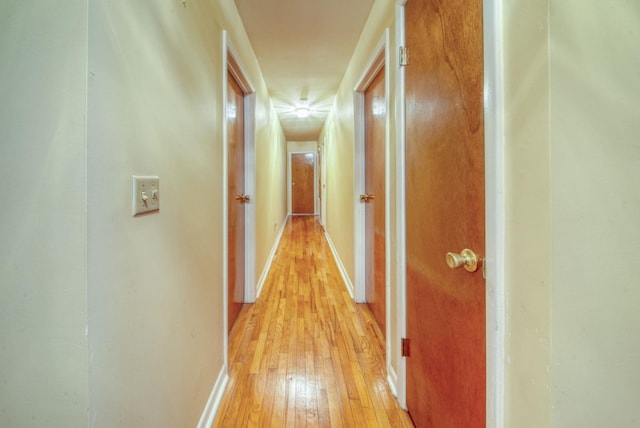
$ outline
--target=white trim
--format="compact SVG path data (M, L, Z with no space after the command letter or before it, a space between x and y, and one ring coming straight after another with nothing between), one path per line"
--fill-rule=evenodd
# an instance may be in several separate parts
M212 427L216 415L219 409L220 404L227 385L229 381L229 377L226 368L222 367L217 379L210 394L198 424L196 428L208 428Z
M222 99L221 113L222 117L221 123L222 125L222 206L223 213L222 218L222 236L224 237L222 241L222 262L223 320L223 347L224 367L226 371L229 366L228 355L228 253L228 149L227 145L228 133L226 115L228 98L227 89L228 85L227 78L228 67L227 63L228 33L223 29L222 34Z
M255 111L256 97L255 93L245 93L244 105L245 115L245 128L244 132L245 138L245 192L251 199L245 205L245 302L250 303L254 303L257 297L256 270L256 199L256 182L255 171L256 167L255 150Z
M502 0L484 0L483 9L484 71L485 153L485 222L487 277L486 284L486 426L490 428L504 428L505 424L506 309L505 286L505 238L506 234L505 173L504 106L504 80L503 67L504 49L504 35L502 23Z
M327 138L325 135L322 139L322 143L319 148L322 152L320 156L321 163L320 164L320 223L325 229L327 226L327 182L326 184L327 176L327 148L326 144Z
M332 241L328 232L325 229L325 236L332 253L335 261L344 283L347 290L352 299L354 298L354 287L350 280L346 270Z
M267 278L272 263L276 253L282 236L286 226L288 217L285 217L282 223L269 255L261 275L258 282L256 289L256 300L260 295Z
M364 116L365 106L365 100L364 93L360 91L354 91L354 163L354 253L356 256L354 262L355 299L356 303L364 303L366 300L366 262L365 227L365 207L363 203L359 201L358 195L363 194L365 190L365 158L364 154L365 136L365 120Z
M354 90L354 192L354 196L365 193L365 97L364 93L383 66L385 70L385 207L385 233L387 238L385 242L385 289L387 328L385 333L388 342L389 334L389 299L390 259L390 243L389 214L390 210L389 185L390 181L389 150L390 144L389 131L390 127L388 58L389 30L385 29L384 33L362 73ZM356 196L354 202L354 246L355 254L365 254L365 207ZM366 296L365 272L366 266L364 257L355 257L355 302L360 303L366 303ZM386 351L387 359L389 356L389 345L387 341Z
M391 120L390 97L391 74L389 70L391 62L390 57L390 49L387 48L390 42L390 37L389 30L385 28L384 39L385 93L385 145L384 149L385 153L385 345L386 367L388 372L391 367L391 302L391 214L391 166L390 162L391 156Z
M407 337L407 316L406 277L406 200L405 173L406 169L405 156L406 139L405 130L405 67L399 66L399 48L405 44L405 31L404 6L406 0L397 2L395 13L396 35L395 60L394 65L396 69L396 103L395 107L396 123L396 195L396 259L397 267L396 271L397 293L396 299L397 321L397 336L399 340ZM398 343L392 348L395 352L398 363L396 381L397 400L402 408L407 409L406 400L406 358L402 357L401 347ZM393 370L392 366L387 370Z
M318 201L317 176L318 172L317 163L318 158L317 153L317 142L316 144L316 151L305 150L297 151L289 151L288 154L287 174L288 182L288 215L317 215L318 211ZM292 154L312 154L314 159L313 163L314 169L314 186L314 205L313 214L296 214L292 213Z
M393 367L389 365L387 372L387 382L393 396L398 397L398 391L397 387L398 381L398 377Z

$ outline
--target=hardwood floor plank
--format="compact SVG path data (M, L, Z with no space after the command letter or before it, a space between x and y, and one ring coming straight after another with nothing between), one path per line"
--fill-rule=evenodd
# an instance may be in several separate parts
M257 302L242 309L229 337L230 379L213 426L218 427L412 427L411 420L392 395L386 382L384 338L366 305L356 305L350 298L316 217L300 216L289 219L260 297Z

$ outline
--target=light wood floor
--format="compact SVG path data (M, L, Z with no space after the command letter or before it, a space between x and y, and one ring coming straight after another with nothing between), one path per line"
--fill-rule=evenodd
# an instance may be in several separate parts
M229 348L230 380L213 427L413 427L409 416L399 407L386 382L384 348L384 339L366 305L355 305L347 292L316 217L304 216L289 219L261 296L254 305L245 305L230 335Z

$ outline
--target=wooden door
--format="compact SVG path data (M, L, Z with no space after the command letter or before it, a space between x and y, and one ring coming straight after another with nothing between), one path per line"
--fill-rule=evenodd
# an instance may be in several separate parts
M228 73L228 94L227 119L228 141L228 329L231 329L244 303L245 273L245 240L244 177L245 154L244 149L244 93L231 73Z
M386 115L385 90L385 75L383 67L378 73L365 92L365 192L367 196L365 202L365 277L366 301L383 334L386 334L386 299L385 210L385 119Z
M480 268L475 272L449 268L445 262L445 254L468 248L484 257L484 158L482 0L408 0L406 7L406 44L409 50L409 63L406 69L406 135L407 327L411 353L407 360L407 404L411 415L418 427L469 428L485 427L485 285Z
M315 155L312 153L304 153L300 154L291 154L291 192L292 214L315 214L314 203L314 187Z

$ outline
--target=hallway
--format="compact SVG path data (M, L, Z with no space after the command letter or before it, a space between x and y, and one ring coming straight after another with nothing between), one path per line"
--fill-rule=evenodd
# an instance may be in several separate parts
M214 423L214 427L241 427L254 426L277 427L341 427L413 427L407 413L402 410L389 390L385 372L384 339L367 306L354 304L345 287L316 216L301 216L289 218L261 296L255 304L244 307L229 337L229 352L230 380Z

